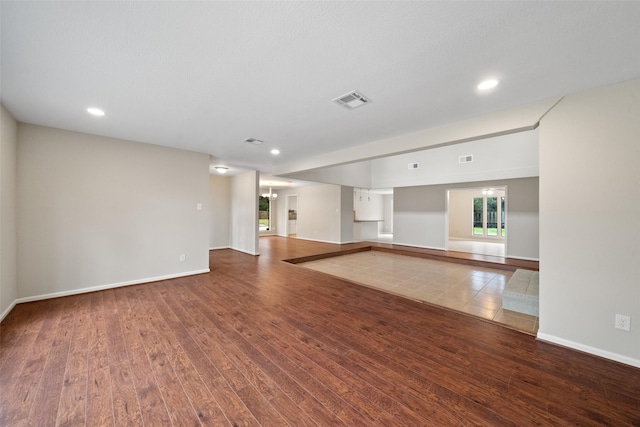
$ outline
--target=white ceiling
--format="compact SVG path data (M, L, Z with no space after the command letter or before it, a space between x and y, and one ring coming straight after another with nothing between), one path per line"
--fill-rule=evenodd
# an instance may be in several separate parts
M478 116L585 89L640 77L640 2L234 2L1 2L1 101L18 121L197 151L212 155L214 164L271 172L273 166L389 137ZM350 112L330 101L356 88L374 102ZM479 95L474 87L488 76L500 79L502 83L489 94ZM84 110L94 105L108 112L102 119L89 116ZM241 142L248 136L266 141L261 147ZM279 157L268 153L273 147L281 150Z

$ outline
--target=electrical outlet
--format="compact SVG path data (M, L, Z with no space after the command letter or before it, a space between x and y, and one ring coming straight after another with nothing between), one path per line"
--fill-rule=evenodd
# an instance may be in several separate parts
M621 330L629 332L630 330L630 316L623 315L619 314L615 314L615 328Z
M180 254L179 261L181 262L185 262L186 260L186 254Z

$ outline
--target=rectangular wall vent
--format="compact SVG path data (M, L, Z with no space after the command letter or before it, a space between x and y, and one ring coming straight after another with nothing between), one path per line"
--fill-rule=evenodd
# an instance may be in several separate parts
M415 162L417 163L409 163L408 165L408 169L411 170L418 169L419 167L419 163Z
M254 138L247 138L242 142L247 142L255 145L259 145L263 143L264 141Z
M366 104L371 102L371 100L360 93L356 91L353 91L332 100L334 102L350 110Z
M467 155L463 156L460 156L459 159L459 163L465 163L472 162L473 160L473 155Z

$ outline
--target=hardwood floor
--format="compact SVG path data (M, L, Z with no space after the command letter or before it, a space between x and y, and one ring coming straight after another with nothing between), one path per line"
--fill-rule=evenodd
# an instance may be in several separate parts
M211 251L212 273L18 305L0 325L0 426L29 425L117 425L230 425L353 426L482 425L640 425L640 370L538 341L532 337L468 316L394 296L305 269L282 260L338 250L339 246L269 236L260 240L262 256L256 257L229 250Z

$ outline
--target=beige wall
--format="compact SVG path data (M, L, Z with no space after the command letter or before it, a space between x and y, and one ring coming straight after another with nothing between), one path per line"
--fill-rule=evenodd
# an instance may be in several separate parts
M19 204L18 297L26 300L148 281L208 271L209 201L209 157L203 154L20 123L18 129L18 194ZM180 254L185 254L187 260L180 262ZM202 211L196 208L202 203Z
M6 109L0 104L0 244L0 320L7 314L13 306L18 294L17 281L17 170L17 123Z
M340 215L340 243L349 243L353 241L354 231L353 215L354 205L353 195L354 191L353 187L347 186L340 186L340 205L339 209Z
M209 182L209 188L211 200L211 212L209 234L209 249L215 249L230 248L231 202L231 178L227 176L210 175Z
M545 116L540 125L540 323L539 338L611 358L640 367L640 99L640 79L616 85L567 96ZM615 313L631 316L631 332L626 332L614 329Z
M298 188L298 207L297 238L336 243L341 243L341 225L340 204L341 200L340 185L323 184Z
M471 224L472 220L473 202L473 196L469 190L463 190L453 190L449 192L448 201L448 220L449 238L471 238L472 234L472 228Z
M446 246L447 234L447 191L458 188L481 187L508 187L508 193L508 228L506 246L508 257L537 260L539 255L538 192L538 178L509 179L494 181L394 188L394 212L393 217L394 243L398 244L444 250Z

